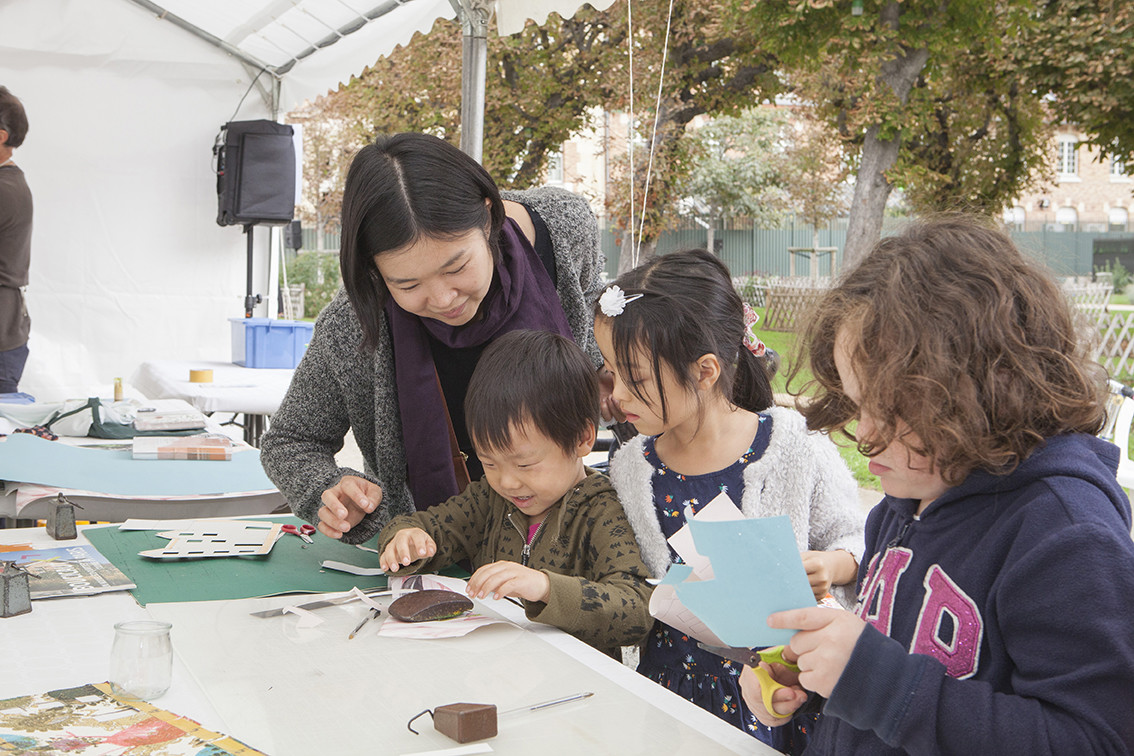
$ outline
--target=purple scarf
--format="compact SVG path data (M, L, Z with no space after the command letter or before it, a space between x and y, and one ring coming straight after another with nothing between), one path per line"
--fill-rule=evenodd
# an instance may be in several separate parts
M496 337L514 330L546 330L574 339L553 283L529 241L512 219L505 220L500 236L501 259L495 270L488 293L480 304L476 319L456 328L431 318L421 318L403 310L388 296L385 307L393 344L397 393L407 465L407 481L418 511L444 501L458 492L446 417L445 400L440 394L430 344L430 337L451 348L466 348L489 343Z

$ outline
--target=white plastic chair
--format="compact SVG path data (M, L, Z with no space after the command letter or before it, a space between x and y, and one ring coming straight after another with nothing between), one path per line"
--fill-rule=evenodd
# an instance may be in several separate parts
M1120 451L1120 461L1116 476L1117 480L1121 486L1127 489L1134 489L1134 461L1129 458L1129 448L1131 425L1134 420L1134 389L1112 380L1109 383L1110 395L1107 408L1108 412L1106 425L1099 436L1116 444Z

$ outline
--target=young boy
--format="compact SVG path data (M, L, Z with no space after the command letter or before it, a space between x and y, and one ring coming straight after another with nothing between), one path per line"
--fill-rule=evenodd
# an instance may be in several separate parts
M599 404L597 372L576 344L558 335L540 331L514 331L494 341L483 353L471 379L465 403L468 431L485 471L484 478L449 500L418 513L394 518L380 533L381 566L389 573L429 572L468 558L474 570L467 587L470 597L520 598L529 619L556 626L618 659L620 646L639 644L653 624L648 608L651 589L634 535L609 479L584 466L582 459L593 448Z

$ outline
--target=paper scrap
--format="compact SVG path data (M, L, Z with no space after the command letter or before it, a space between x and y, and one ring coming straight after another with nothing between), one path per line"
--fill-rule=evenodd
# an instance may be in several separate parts
M433 639L461 637L481 627L496 623L512 625L509 621L499 617L493 617L471 612L452 619L421 622L403 622L389 616L379 628L378 635L388 637L423 639Z
M700 522L695 518L689 523L692 537L698 552L710 559L715 575L712 580L695 580L688 565L673 565L659 586L672 585L680 602L687 608L728 646L759 648L789 642L794 630L767 628L766 617L773 612L816 606L788 516L784 516L717 522Z
M697 551L690 531L689 522L695 520L702 522L718 522L744 519L744 515L727 494L721 493L713 499L694 515L691 507L686 507L686 524L667 540L686 565L692 568L692 572L699 579L706 580L713 578L713 570L709 559Z
M268 554L282 533L282 524L268 521L249 522L239 528L223 526L217 528L217 523L181 530L158 532L158 537L170 539L165 547L137 552L141 556L158 559L228 557L233 556L262 556Z
M357 587L353 587L349 594L355 596L364 604L373 609L381 611L381 606L369 596ZM380 595L388 593L392 593L390 590L376 595Z
M299 628L308 628L316 626L324 622L323 618L308 610L300 608L296 606L289 606L284 609L284 614L292 613L298 616L298 621L296 625Z
M343 562L331 560L326 560L321 563L322 568L363 576L373 576L386 574L381 568L371 568L354 565Z

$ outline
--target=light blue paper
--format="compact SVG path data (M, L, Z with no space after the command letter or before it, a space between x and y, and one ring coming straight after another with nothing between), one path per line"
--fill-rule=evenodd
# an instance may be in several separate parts
M123 496L163 496L204 495L271 490L276 489L262 469L258 450L236 451L228 461L174 460L134 460L130 451L116 451L93 448L79 448L21 433L11 435L0 444L0 479Z
M769 614L779 611L816 606L816 602L804 569L789 518L785 516L745 519L721 522L701 522L692 518L688 523L697 551L708 558L712 564L714 579L701 581L687 581L692 569L685 565L672 565L661 583L674 585L678 598L725 643L735 647L758 648L788 643L795 630L769 628L766 623Z

